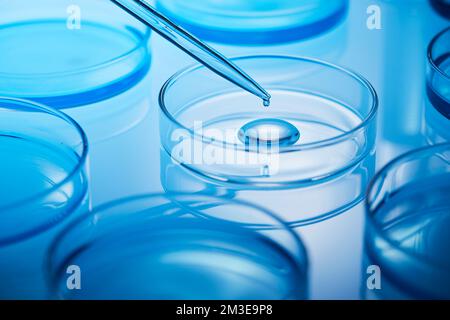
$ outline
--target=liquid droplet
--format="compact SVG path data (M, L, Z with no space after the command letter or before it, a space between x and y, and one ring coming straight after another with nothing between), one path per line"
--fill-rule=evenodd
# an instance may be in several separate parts
M270 105L270 99L264 99L263 102L264 107L269 107Z
M295 126L286 121L277 119L257 119L246 124L239 130L238 135L240 141L247 145L271 145L286 146L293 145L300 139L300 132Z

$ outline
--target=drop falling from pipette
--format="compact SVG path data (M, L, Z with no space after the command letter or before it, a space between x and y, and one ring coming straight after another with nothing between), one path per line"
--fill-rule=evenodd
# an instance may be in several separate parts
M193 35L177 25L168 18L155 9L144 0L111 0L111 1L143 23L149 26L156 32L169 41L217 74L245 90L263 99L264 106L269 107L271 95L265 90L253 79L231 61L223 55L203 42Z

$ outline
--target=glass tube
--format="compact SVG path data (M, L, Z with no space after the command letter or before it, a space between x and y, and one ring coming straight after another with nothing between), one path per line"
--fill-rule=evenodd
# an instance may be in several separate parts
M0 299L38 299L47 297L42 268L44 253L54 235L69 219L74 217L78 212L89 208L87 165L88 146L84 132L72 119L60 112L50 108L23 100L0 98L0 266Z
M293 227L297 227L310 250L313 298L340 297L357 297L359 290L359 274L362 251L363 207L359 204L364 197L365 187L374 170L375 117L377 108L377 97L371 85L359 76L342 68L315 60L283 56L256 56L235 59L236 63L249 73L267 89L272 96L272 105L265 109L259 101L223 81L204 68L196 66L175 74L165 85L160 94L161 117L160 122L162 147L161 158L161 182L167 192L177 191L206 193L231 198L243 199L265 206L279 215ZM279 133L293 132L292 140L283 139L278 148L269 149L249 147L238 138L242 128L253 122L268 119L280 121L285 125ZM340 273L340 280L331 281L337 269ZM333 271L328 267L334 265Z
M211 46L229 57L248 55L271 54L297 54L305 56L312 56L336 62L346 49L348 24L345 23L349 4L347 0L319 1L301 0L263 1L237 0L220 2L208 0L192 3L184 0L156 1L157 8L171 18L176 20L184 27L193 32L201 39L208 42ZM156 36L153 40L155 64L171 65L168 69L160 71L163 85L166 78L178 70L187 66L195 61L179 53L177 49L173 48L162 39ZM330 15L340 18L331 24L315 25L324 27L316 29L307 23ZM287 30L281 29L277 30L277 26L284 26ZM214 21L223 28L214 27ZM251 27L256 30L250 32ZM205 19L212 23L207 24ZM308 28L311 33L308 36Z
M239 299L303 299L307 297L307 256L300 239L278 218L264 209L242 202L207 196L187 194L152 194L118 200L102 206L87 214L66 228L55 240L48 254L49 281L54 297L65 299ZM66 271L69 266L77 266L82 274L81 290L69 290L66 285L68 276Z
M149 29L108 1L96 0L44 0L37 2L32 0L0 1L0 9L2 13L2 25L0 29L0 95L11 96L28 99L62 110L76 120L86 132L91 143L92 191L94 203L102 202L118 196L149 191L148 187L152 176L147 164L152 161L151 150L144 137L149 135L151 125L148 124L150 103L149 92L149 69L151 60L148 43L150 35ZM122 172L126 166L127 174Z
M381 170L370 184L366 201L367 217L365 241L366 251L366 266L378 266L380 275L378 287L372 282L362 288L367 299L450 299L450 261L448 253L450 249L450 240L448 234L450 223L450 209L449 205L450 191L450 144L442 144L413 151L394 160Z

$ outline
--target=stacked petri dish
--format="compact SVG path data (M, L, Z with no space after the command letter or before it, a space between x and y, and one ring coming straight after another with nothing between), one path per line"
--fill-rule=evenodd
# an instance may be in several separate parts
M365 241L366 251L366 267L377 266L378 274L362 289L366 299L450 299L450 261L448 253L450 249L450 240L448 232L450 221L450 205L448 200L450 196L450 144L439 144L408 153L394 160L379 172L370 185L366 202L367 218Z
M111 2L98 0L42 0L37 6L34 0L19 0L15 1L1 1L2 21L0 28L0 95L28 99L62 110L76 120L86 132L93 148L91 155L93 202L97 203L130 193L149 192L150 170L147 165L151 160L151 149L143 143L145 136L149 135L149 69L151 59L148 42L150 34L149 29L129 15L125 14ZM127 167L127 174L122 173Z
M21 100L6 98L0 98L0 267L0 299L42 299L47 297L47 288L44 280L43 265L45 252L55 234L66 222L75 217L81 212L89 209L89 195L87 165L88 146L86 137L80 126L65 114L45 106Z
M167 192L195 192L249 201L266 207L277 214L301 233L311 257L311 297L316 298L358 298L364 209L361 204L367 183L374 170L374 148L377 101L376 93L367 81L348 70L316 60L284 56L255 56L235 59L236 63L255 77L272 95L271 107L263 107L261 101L211 73L208 69L197 65L173 76L164 86L160 95L161 119L161 182ZM202 86L192 88L191 83L202 83ZM340 275L338 280L335 276L337 271Z
M118 200L100 207L79 219L65 229L55 240L49 251L46 267L53 297L67 299L221 299L305 299L308 294L307 272L308 264L305 248L296 234L278 218L266 210L244 202L202 195L182 194L152 194ZM74 265L82 270L83 280L82 290L69 290L66 284L68 279L67 269Z

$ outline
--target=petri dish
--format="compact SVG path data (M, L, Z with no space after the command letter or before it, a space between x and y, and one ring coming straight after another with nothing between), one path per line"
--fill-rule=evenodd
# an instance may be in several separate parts
M252 56L234 59L236 63L258 81L272 96L271 107L265 108L259 99L236 88L201 66L195 66L179 72L166 82L160 93L161 177L161 182L166 192L188 192L214 195L257 203L276 213L292 227L299 229L312 257L311 271L315 279L312 283L313 298L348 298L357 296L359 291L359 273L362 250L362 236L364 209L362 205L366 186L374 171L374 148L376 115L378 103L376 93L368 82L356 74L340 67L313 59L284 56ZM318 273L331 273L326 268L329 259L342 261L342 283L330 282ZM343 257L349 250L351 257ZM191 84L202 83L202 87ZM241 139L247 134L248 139Z
M43 0L38 2L31 0L0 1L2 20L0 27L0 95L10 96L32 100L63 111L78 122L84 129L92 146L90 155L91 175L91 190L93 202L100 203L131 194L147 192L152 173L146 164L152 161L152 152L145 137L149 135L150 83L149 71L151 60L149 41L150 33L148 28L109 1L95 0ZM123 168L127 168L127 174L123 175Z
M427 91L429 103L448 119L450 119L450 28L447 28L439 33L431 42L428 48L428 64Z
M365 243L366 247L366 265L378 265L381 271L381 290L369 290L363 287L367 299L448 299L450 295L450 262L448 254L450 247L450 239L448 235L448 229L450 222L450 208L448 199L450 195L450 144L446 143L415 150L392 161L378 173L369 186L366 202L367 217Z
M148 194L114 201L99 207L88 213L66 228L55 240L48 253L47 266L49 283L55 297L63 299L209 299L304 299L307 295L307 261L306 252L299 238L278 218L264 209L247 203L208 196L187 194ZM68 275L66 271L69 266L77 266L82 273L82 290L68 290L66 284Z
M31 0L20 0L1 4L0 8L4 14L0 28L0 95L30 99L59 109L84 105L110 98L132 87L143 78L149 67L148 51L146 45L150 32L138 22L134 21L110 3L97 0L80 0L72 1L44 0L38 6Z
M331 29L342 21L347 13L348 5L348 0L273 0L263 1L241 0L220 1L208 0L197 1L167 0L158 0L157 7L160 11L178 23L201 38L210 41L222 43L256 45L282 43L300 40L312 37Z
M0 295L2 299L42 298L46 295L42 269L44 252L53 233L67 220L89 205L87 165L86 163L88 148L86 136L77 123L63 113L45 106L23 100L8 98L0 98L0 170L1 174L0 189Z
M377 102L376 94L368 82L355 74L336 66L318 60L285 56L250 56L233 60L244 69L249 71L272 95L271 107L265 108L260 100L228 84L209 72L206 68L196 66L178 73L166 82L160 93L162 150L181 166L209 180L214 180L230 186L254 189L270 188L274 190L307 186L334 179L347 170L353 168L372 153ZM255 121L272 119L284 124L301 137L291 143L274 145L266 151L250 148L240 139L241 129ZM324 215L317 212L293 214L283 218L295 225L312 223L326 217L331 210ZM189 84L207 81L202 88L193 87ZM332 161L324 156L329 152L334 155ZM197 155L195 151L200 151L200 159ZM234 152L229 155L227 149ZM237 158L228 159L230 155ZM211 159L206 158L211 154Z

